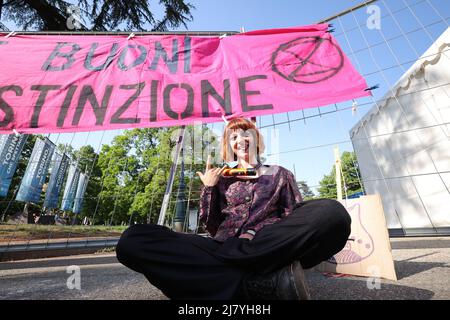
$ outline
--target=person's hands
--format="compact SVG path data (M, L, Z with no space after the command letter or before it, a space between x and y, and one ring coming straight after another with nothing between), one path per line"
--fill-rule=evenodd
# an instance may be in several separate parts
M205 186L215 186L217 183L222 173L227 167L227 165L221 168L212 168L211 163L211 157L212 156L208 155L205 172L206 173L196 172L197 176L198 175Z
M243 233L245 234L242 234L238 237L241 238L251 240L252 240L254 236L252 234L248 233Z

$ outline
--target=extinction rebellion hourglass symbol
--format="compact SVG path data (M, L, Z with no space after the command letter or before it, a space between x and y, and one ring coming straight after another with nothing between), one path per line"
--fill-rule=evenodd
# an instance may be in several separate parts
M340 48L329 39L322 38L317 36L311 36L307 37L300 37L281 45L272 55L271 60L272 70L285 79L292 82L310 84L321 82L334 76L342 69L344 63L343 54Z

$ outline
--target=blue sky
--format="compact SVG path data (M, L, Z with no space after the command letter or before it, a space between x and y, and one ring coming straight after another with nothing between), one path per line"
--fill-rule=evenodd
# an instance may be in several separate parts
M450 21L450 0L381 0L374 3L380 10L381 18L381 29L369 29L366 22L369 17L365 7L331 22L335 30L334 35L344 51L357 69L365 78L369 86L380 85L379 89L373 90L375 100L381 98L387 91L448 26ZM329 173L334 162L333 153L333 145L338 145L341 151L353 149L349 138L349 130L373 105L372 98L357 99L359 113L354 116L350 110L319 116L318 115L335 109L335 105L304 110L305 116L314 116L303 121L296 121L289 124L276 125L280 143L278 147L279 157L269 157L268 163L277 163L295 172L298 180L306 180L310 186L316 186L324 174ZM342 0L338 1L326 0L305 1L281 0L232 0L226 1L196 0L191 2L196 8L193 12L193 21L187 24L189 31L239 31L242 26L245 31L312 24L362 2L362 0ZM104 134L100 132L58 135L53 134L50 138L54 141L62 142L71 141L76 148L87 143L98 149L101 143L108 143L118 131L111 131ZM264 127L272 124L286 121L289 117L285 113L271 116L258 117L258 124ZM302 118L303 111L289 113L290 120ZM337 104L338 108L350 108L352 101ZM218 123L210 126L219 131L223 124ZM266 154L276 152L277 148L271 149L269 144ZM10 22L6 26L14 28ZM439 15L433 8L438 9Z

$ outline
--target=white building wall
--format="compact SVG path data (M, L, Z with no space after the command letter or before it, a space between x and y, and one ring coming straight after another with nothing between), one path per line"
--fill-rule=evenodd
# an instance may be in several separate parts
M388 93L378 105L373 107L351 130L350 134L358 161L363 181L367 194L379 193L382 197L388 228L425 228L450 227L450 28L445 31L427 51L402 77L393 88L392 93ZM389 134L398 131L402 133Z

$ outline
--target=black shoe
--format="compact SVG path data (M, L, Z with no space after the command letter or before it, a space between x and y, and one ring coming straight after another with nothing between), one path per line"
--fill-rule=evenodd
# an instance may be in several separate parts
M244 284L244 294L246 299L255 300L310 300L310 296L303 269L299 261L295 261L294 263L275 272L267 275L255 275L246 280Z

